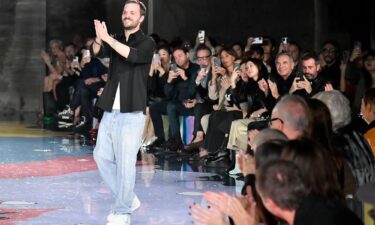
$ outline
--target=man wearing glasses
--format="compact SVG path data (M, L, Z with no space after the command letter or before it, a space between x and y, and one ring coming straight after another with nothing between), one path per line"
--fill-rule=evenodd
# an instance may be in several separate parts
M297 139L305 135L309 124L309 109L305 100L301 96L295 95L284 95L280 100L273 109L271 117L269 121L269 127L275 129L282 131L288 138L290 140Z
M340 87L340 60L338 60L340 55L340 51L339 46L338 44L332 41L328 41L323 44L323 46L321 52L321 69L320 76L321 76L325 79L331 83L334 89L339 89Z
M194 129L193 134L194 138L191 144L184 146L184 153L193 153L197 152L199 147L203 144L204 133L200 121L203 116L212 112L215 101L211 100L208 96L208 84L212 77L212 68L211 64L212 54L210 48L203 44L202 44L197 47L196 52L196 56L197 62L201 69L199 71L197 75L195 80L196 88L196 97L194 101L190 106L194 108Z

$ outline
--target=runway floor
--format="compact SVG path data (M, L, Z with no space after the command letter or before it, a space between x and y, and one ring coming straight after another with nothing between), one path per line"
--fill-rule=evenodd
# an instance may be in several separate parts
M113 200L109 190L102 181L92 156L93 146L88 145L83 138L73 139L63 132L54 132L40 128L34 124L24 122L13 121L0 123L0 225L16 225L104 225ZM141 207L132 214L132 225L177 225L192 224L188 207L194 202L202 202L201 194L207 190L222 191L229 193L238 192L242 185L241 181L230 178L223 179L213 170L206 170L198 165L193 165L175 155L156 155L141 153L137 162L137 173L135 191L141 201Z

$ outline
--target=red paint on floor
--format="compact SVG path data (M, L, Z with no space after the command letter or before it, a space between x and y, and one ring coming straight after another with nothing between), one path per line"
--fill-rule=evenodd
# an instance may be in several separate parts
M0 219L1 217L0 224L3 225L14 225L15 223L16 222L21 221L25 221L31 218L40 216L42 214L51 211L58 210L56 209L13 209L1 208L0 211Z
M19 163L9 164L0 164L0 178L23 178L32 177L53 176L62 175L76 172L80 172L97 170L96 164L92 156L88 156L84 157L64 157L52 160L43 161L35 162Z

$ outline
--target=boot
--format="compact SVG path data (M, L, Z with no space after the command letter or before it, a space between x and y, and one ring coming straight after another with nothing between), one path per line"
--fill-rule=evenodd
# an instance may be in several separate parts
M52 92L43 92L43 106L44 116L50 117L51 116L56 112L56 103L53 96Z

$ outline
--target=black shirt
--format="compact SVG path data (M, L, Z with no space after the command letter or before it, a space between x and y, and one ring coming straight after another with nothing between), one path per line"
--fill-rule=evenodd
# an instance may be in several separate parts
M190 62L189 61L189 65L187 69L180 68L185 71L185 74L188 79L184 80L179 76L164 86L164 90L165 94L169 100L175 100L183 102L184 100L191 99L195 98L196 91L196 87L195 80L198 72L200 68L197 64Z
M363 224L361 220L351 211L338 201L325 199L312 195L308 195L310 196L305 197L296 211L294 225L359 225Z
M110 63L108 80L102 94L99 99L97 105L105 111L111 112L119 82L120 84L120 112L124 113L138 111L145 111L147 100L147 81L155 46L155 44L152 38L147 36L140 30L129 36L128 41L124 35L120 35L113 37L118 41L130 47L130 50L128 58L123 57L114 50L107 44L102 45L100 54L103 52L110 51Z

